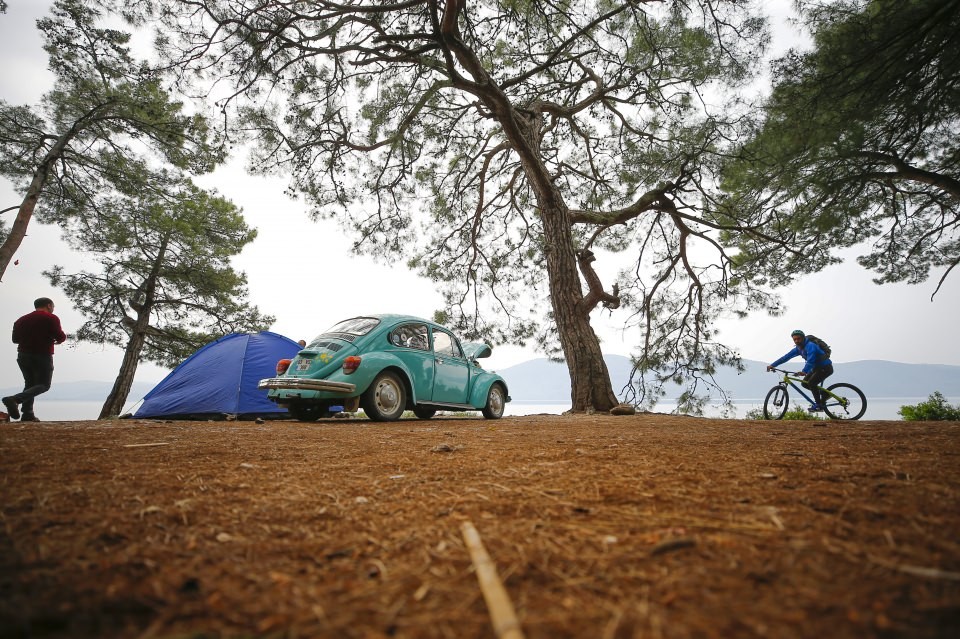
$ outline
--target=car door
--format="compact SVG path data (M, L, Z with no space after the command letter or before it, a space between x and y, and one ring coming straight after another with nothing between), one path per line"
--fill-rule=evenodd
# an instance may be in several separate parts
M439 403L465 404L467 400L467 395L469 383L469 363L464 356L458 341L453 335L445 331L433 328L434 379L432 401Z

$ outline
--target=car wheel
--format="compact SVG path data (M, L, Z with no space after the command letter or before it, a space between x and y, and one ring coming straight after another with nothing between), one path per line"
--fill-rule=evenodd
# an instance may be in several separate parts
M378 375L370 386L361 396L360 404L367 416L373 421L393 421L399 419L405 409L406 403L406 390L400 378L394 373L387 370Z
M486 404L482 411L484 417L488 419L498 419L502 417L505 409L505 403L506 394L502 385L495 383L491 387L488 393Z
M414 407L413 411L417 418L422 419L430 419L435 415L437 411L436 409L417 406L418 407Z

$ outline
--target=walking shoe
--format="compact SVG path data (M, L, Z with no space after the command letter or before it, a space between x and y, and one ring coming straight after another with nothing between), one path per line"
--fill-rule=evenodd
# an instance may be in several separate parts
M33 414L23 414L20 420L22 422L38 422L42 421Z
M5 406L9 414L10 418L15 420L20 418L21 416L18 406L18 402L12 397L5 397L1 399L4 406Z
M808 408L808 412L816 413L817 412L823 412L823 408L818 404L813 404Z

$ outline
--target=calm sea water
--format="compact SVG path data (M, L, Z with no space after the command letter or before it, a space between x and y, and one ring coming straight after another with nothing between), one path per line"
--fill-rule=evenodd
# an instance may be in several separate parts
M903 418L897 413L903 405L914 405L926 401L929 397L904 397L902 398L890 398L868 399L868 405L863 420L892 420L899 421ZM507 405L507 415L527 415L544 413L549 414L559 414L570 408L568 404L520 401L515 400ZM734 418L744 418L749 411L762 409L763 399L754 399L735 401L733 405L735 410ZM659 413L669 413L676 409L676 402L666 401L659 402L652 412ZM721 410L719 404L706 407L705 417L721 417ZM952 405L960 405L960 397L948 397L947 401Z
M45 421L58 421L91 420L96 419L102 406L102 402L82 401L43 401L39 398L35 407L38 416ZM869 400L864 420L902 420L897 411L904 405L915 405L928 399L923 397L885 398ZM569 408L569 403L514 400L507 405L506 415L561 414ZM743 418L749 410L762 408L762 399L735 401L736 417ZM677 407L674 402L662 401L653 411L660 413L669 413ZM720 417L720 411L717 405L706 410L707 417ZM960 397L949 397L947 401L952 405L960 404Z

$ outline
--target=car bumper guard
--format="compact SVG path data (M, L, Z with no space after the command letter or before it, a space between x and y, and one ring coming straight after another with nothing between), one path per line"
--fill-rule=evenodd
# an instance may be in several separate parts
M258 389L277 390L300 390L321 391L343 393L353 393L357 390L355 384L318 379L300 378L282 378L271 378L259 380Z

